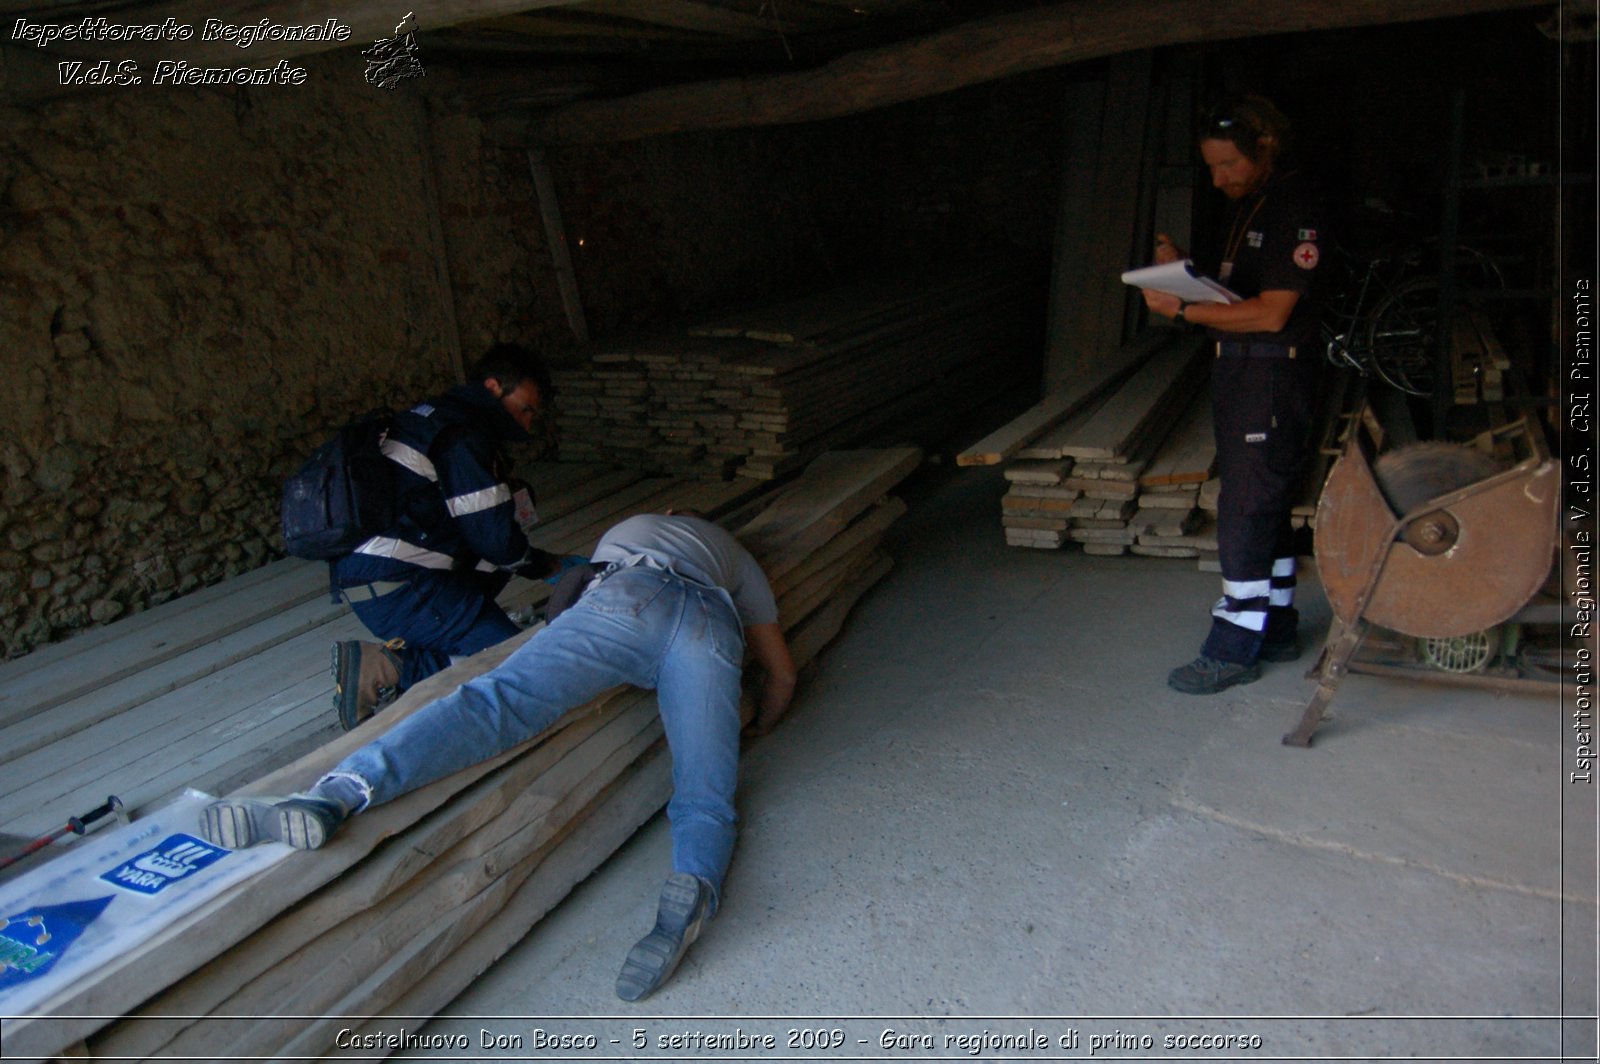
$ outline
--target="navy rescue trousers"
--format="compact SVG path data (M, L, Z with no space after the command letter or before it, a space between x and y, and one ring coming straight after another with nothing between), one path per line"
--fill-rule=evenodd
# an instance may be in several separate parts
M401 692L450 665L453 659L463 658L519 634L521 630L496 603L495 597L509 581L509 573L421 571L404 587L378 597L350 604L365 626L380 640L403 639L406 645L399 653L401 664L398 687Z
M1291 511L1309 452L1318 364L1304 349L1289 357L1290 349L1279 345L1223 343L1213 365L1212 400L1220 491L1217 527L1223 594L1212 610L1212 626L1201 652L1220 661L1248 664L1255 661L1264 640L1276 642L1292 639L1299 616L1293 607L1295 572Z

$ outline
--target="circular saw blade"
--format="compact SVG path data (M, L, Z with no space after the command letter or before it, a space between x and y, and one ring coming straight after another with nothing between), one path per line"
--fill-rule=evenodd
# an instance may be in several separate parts
M1468 446L1440 441L1429 441L1401 446L1379 456L1373 467L1373 474L1386 501L1398 516L1404 516L1432 500L1487 478L1501 471L1505 467L1489 454Z

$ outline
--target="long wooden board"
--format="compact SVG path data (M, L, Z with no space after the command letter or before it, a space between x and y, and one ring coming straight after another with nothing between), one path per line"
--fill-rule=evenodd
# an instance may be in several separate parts
M53 1021L7 1024L7 1052L48 1054L92 1032L106 1017L125 1013L157 987L171 988L150 1001L147 1015L165 1014L164 1028L145 1021L120 1025L95 1039L98 1053L115 1044L141 1056L181 1039L202 1039L201 1053L216 1053L215 1041L194 1032L193 1020L226 1002L274 1001L290 989L326 1016L365 1002L378 1007L404 999L429 973L447 966L528 888L503 876L475 880L484 865L457 859L469 854L527 871L524 880L546 899L566 890L538 869L558 849L557 840L593 804L550 774L587 740L649 695L618 689L576 710L543 735L514 750L375 809L348 824L334 843L315 854L294 854L240 890L167 929L147 946L119 960L91 984L75 987L46 1008ZM758 514L742 520L766 546L757 554L776 573L793 573L792 602L803 602L804 620L791 630L791 644L798 664L813 658L842 621L844 607L887 568L887 561L856 562L875 542L883 508L857 519L887 489L917 466L914 449L875 458L861 453L820 463L785 492L787 528ZM353 731L242 788L242 793L268 795L304 788L358 746L466 679L491 668L533 635L530 631L418 684L393 706ZM370 925L392 958L375 971L362 964L353 983L341 983L338 964L314 968L314 987L292 959L351 920L379 920ZM494 832L518 828L527 811L511 811L519 796L562 795L560 824L546 838L555 849L496 849ZM293 1047L317 1045L316 1023L284 1037L254 1030L238 1044L253 1051L281 1055ZM440 916L421 936L392 938L389 932L418 924L393 907L419 904ZM441 899L471 897L463 904L420 901L425 882L438 882ZM636 823L660 805L635 806L623 819ZM358 948L350 939L327 939L321 949ZM803 548L837 559L818 568ZM846 536L845 548L829 550L832 537ZM617 753L623 769L640 755Z
M1165 485L1199 484L1210 478L1215 467L1216 452L1211 405L1207 394L1197 396L1139 479L1142 488Z
M1108 459L1129 453L1138 437L1148 426L1151 415L1171 393L1189 394L1203 364L1200 360L1203 339L1192 335L1165 346L1115 393L1061 448L1062 454L1079 459Z
M880 451L834 452L820 458L808 468L805 476L778 494L762 514L736 530L737 537L762 561L770 579L779 579L814 550L842 530L871 503L921 465L922 453L913 447Z
M977 442L957 456L958 465L993 465L1012 457L1022 448L1070 416L1105 389L1112 387L1143 364L1146 359L1174 339L1179 331L1156 326L1148 330L1103 361L1091 367L1054 391L1025 413Z

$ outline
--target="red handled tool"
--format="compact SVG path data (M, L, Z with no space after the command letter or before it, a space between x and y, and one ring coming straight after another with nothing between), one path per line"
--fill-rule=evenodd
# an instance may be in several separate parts
M81 816L70 817L64 826L34 840L14 854L0 858L0 868L4 868L41 849L69 833L84 835L89 826L109 815L115 814L119 820L126 821L127 817L120 799L113 794L101 805Z

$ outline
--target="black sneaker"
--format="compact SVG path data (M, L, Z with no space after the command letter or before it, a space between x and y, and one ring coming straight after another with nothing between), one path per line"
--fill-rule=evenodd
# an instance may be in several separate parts
M1168 685L1181 692L1192 694L1214 694L1234 685L1249 683L1259 679L1261 672L1259 662L1244 664L1220 661L1202 654L1189 664L1176 668L1169 673Z
M661 891L656 922L653 930L634 945L625 960L616 982L616 993L622 1000L637 1001L651 994L667 980L681 961L688 948L697 938L708 915L712 893L710 884L691 873L674 873L666 881Z
M1285 639L1264 641L1258 653L1258 661L1274 663L1291 662L1297 660L1303 651L1297 636L1292 635Z
M302 794L281 799L229 799L211 804L202 811L200 831L203 837L216 845L235 850L249 847L265 841L279 841L298 849L319 849L348 816L338 803Z

